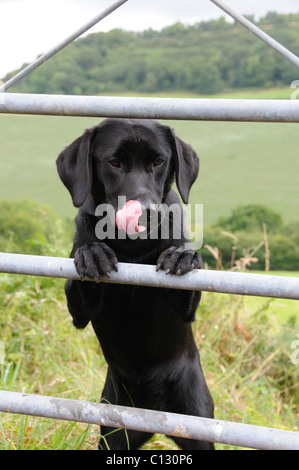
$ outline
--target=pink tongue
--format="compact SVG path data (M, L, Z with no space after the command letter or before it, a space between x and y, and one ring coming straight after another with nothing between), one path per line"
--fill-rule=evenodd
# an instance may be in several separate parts
M116 222L117 226L120 230L124 230L128 235L133 235L139 232L144 232L146 229L146 227L138 225L138 221L142 213L142 207L140 202L131 200L126 203L122 209L117 212L116 217Z

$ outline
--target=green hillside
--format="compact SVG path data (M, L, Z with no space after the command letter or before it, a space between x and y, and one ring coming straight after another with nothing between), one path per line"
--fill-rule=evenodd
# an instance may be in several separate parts
M113 30L107 33L97 33L78 40L56 56L13 89L17 91L40 93L94 94L134 91L145 93L179 91L206 94L220 93L224 90L233 90L251 87L261 88L287 86L298 77L297 68L255 37L237 23L229 23L223 18L188 26L178 23L159 31L148 30L141 33L126 32L121 30ZM296 54L299 50L299 14L283 15L271 12L257 22L260 27Z
M298 178L299 168L297 141L298 125L264 124L220 123L193 123L181 131L181 135L188 137L201 157L201 172L192 194L192 202L199 201L204 204L204 221L208 224L216 219L221 215L228 215L234 206L252 203L263 204L280 213L285 221L298 220L299 182Z
M192 190L191 201L204 204L204 222L209 225L220 216L230 215L231 209L239 205L253 203L263 204L282 214L285 222L296 221L299 217L298 211L299 189L298 130L296 124L276 124L189 122L168 122L180 137L195 148L201 160L200 175ZM73 217L74 212L69 195L60 181L56 171L55 161L60 151L86 129L98 123L99 119L89 118L15 116L1 115L0 120L1 124L0 143L0 199L19 200L29 198L41 203L52 205L60 215ZM287 97L290 91L275 90L266 94L247 93L246 97L269 97L278 95Z

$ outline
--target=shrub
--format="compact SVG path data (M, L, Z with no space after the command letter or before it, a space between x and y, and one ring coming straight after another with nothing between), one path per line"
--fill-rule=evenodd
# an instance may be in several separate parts
M48 254L53 250L53 246L58 244L66 246L68 241L70 240L68 227L66 222L61 221L50 206L42 206L32 201L27 200L16 202L4 200L0 202L0 251L39 255Z
M257 260L251 262L250 267L256 270L265 270L265 248L264 241L263 224L266 225L269 244L270 256L270 270L277 270L294 271L299 269L299 227L298 223L293 223L286 226L283 225L282 217L274 211L261 205L248 205L246 206L240 206L233 210L231 216L224 218L220 218L213 227L204 227L204 246L201 252L204 262L211 268L220 268L229 269L234 266L234 260L246 257L248 260L252 258L257 258ZM216 262L215 258L216 254L219 258Z
M265 223L269 232L280 230L283 224L281 215L273 210L262 205L252 204L251 205L239 206L234 209L230 217L224 218L220 218L215 224L216 227L222 227L222 229L234 232L245 230L255 230L261 227L263 223Z

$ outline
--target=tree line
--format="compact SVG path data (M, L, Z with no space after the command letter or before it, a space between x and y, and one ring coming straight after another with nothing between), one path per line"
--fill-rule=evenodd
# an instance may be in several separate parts
M147 93L183 91L202 94L212 94L233 89L251 88L256 87L261 88L290 85L298 76L297 68L267 46L237 23L229 23L223 18L202 22L189 26L178 23L158 31L150 29L140 33L129 32L118 29L105 33L95 33L76 41L14 87L13 91L24 92L70 94L94 94L124 92L136 92ZM262 29L295 53L299 52L299 13L285 15L271 12L257 22ZM10 78L16 71L4 76L4 81Z

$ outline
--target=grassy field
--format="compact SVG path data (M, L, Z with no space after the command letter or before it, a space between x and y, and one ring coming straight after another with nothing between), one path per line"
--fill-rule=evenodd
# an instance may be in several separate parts
M195 338L201 353L203 368L216 405L215 416L219 419L291 430L297 430L299 414L298 366L291 363L291 343L299 336L292 318L299 309L299 302L283 301L284 309L283 318L275 313L278 301L263 299L248 299L238 296L220 295L205 293L193 327ZM5 346L5 362L0 368L0 389L98 402L105 379L106 365L99 346L91 327L83 331L76 331L72 325L71 318L67 311L63 290L63 281L57 280L3 275L0 280L0 313L1 339ZM99 427L55 421L47 419L0 414L0 450L11 449L57 450L86 449L96 449L100 434ZM176 449L171 440L156 434L151 441L143 449ZM217 450L236 449L231 446L218 444Z
M204 204L204 223L209 224L215 221L219 216L228 215L234 206L250 203L262 203L281 213L286 222L298 219L298 205L299 191L298 176L299 164L297 152L297 126L293 124L274 124L203 122L166 122L174 128L179 136L195 148L201 160L201 168L200 175L192 190L191 201ZM55 161L60 151L86 129L98 123L98 119L58 117L18 116L2 115L0 119L1 124L0 139L0 199L20 200L30 198L42 203L53 205L60 215L73 217L74 213L69 195L60 181L56 172ZM290 98L291 89L260 92L249 92L221 95L218 98Z

